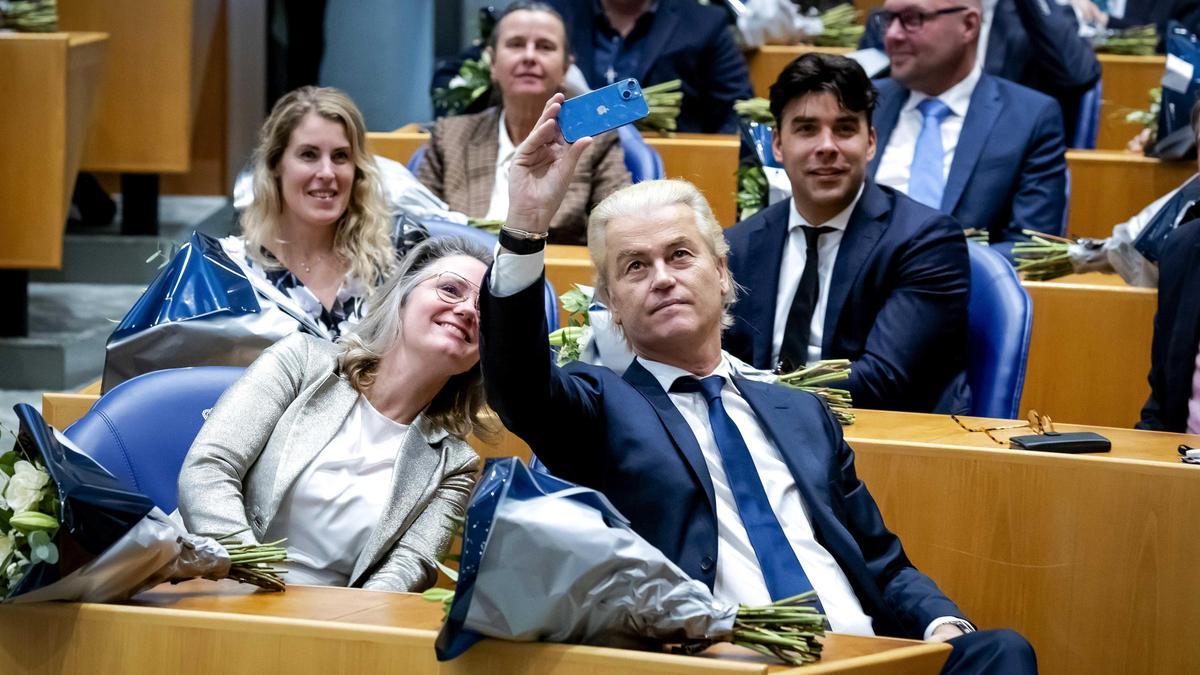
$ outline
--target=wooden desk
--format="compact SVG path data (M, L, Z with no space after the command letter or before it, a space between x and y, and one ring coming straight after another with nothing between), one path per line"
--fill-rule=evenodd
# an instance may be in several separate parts
M1147 109L1150 103L1149 90L1159 86L1165 69L1165 56L1129 56L1106 54L1098 54L1102 72L1102 102L1096 148L1123 150L1130 139L1140 131L1139 125L1126 123L1123 119L1128 111Z
M936 674L950 651L948 645L882 638L828 635L821 662L801 670L773 663L737 646L718 645L697 656L568 645L512 643L486 639L452 662L437 663L433 644L441 623L442 608L415 595L351 589L296 586L282 594L254 593L229 582L191 581L174 587L163 585L125 605L75 604L8 605L0 608L0 671L27 674L117 672L133 675L141 673L322 673L353 672L418 674L431 673L680 673L894 673L899 675Z
M1034 644L1042 673L1183 673L1200 663L1200 644L1191 633L1200 618L1200 577L1194 571L1200 557L1200 537L1195 537L1194 515L1200 507L1200 467L1180 464L1174 447L1181 442L1199 443L1200 437L1116 429L1097 429L1114 442L1111 454L1089 456L1041 454L1002 449L979 433L962 432L950 419L941 416L859 411L857 424L847 429L847 438L856 451L859 475L867 482L891 529L899 535L911 559L982 627L1014 627ZM1060 432L1082 429L1060 424ZM1002 437L1022 432L995 432Z
M1125 286L1117 275L1090 274L1073 275L1049 282L1022 282L1033 302L1033 328L1025 382L1020 408L1022 414L1033 408L1060 421L1118 427L1131 427L1140 418L1140 411L1149 393L1147 378L1157 298L1156 290Z
M785 66L804 53L815 52L845 55L854 49L837 47L820 47L809 45L766 45L755 50L747 51L745 55L747 60L753 90L756 97L769 98L769 86L774 83Z
M1100 150L1073 150L1066 153L1071 182L1069 205L1068 232L1075 236L1105 238L1111 234L1113 226L1130 218L1156 199L1177 187L1197 170L1196 164L1190 161L1168 162L1124 152Z
M104 33L0 34L0 64L4 64L0 82L0 101L6 102L0 117L0 269L60 268L63 234L74 185L96 106L96 83L104 69L108 38Z
M736 222L736 198L737 184L736 175L740 142L736 135L681 134L670 137L662 137L651 134L645 136L646 142L657 151L663 160L666 178L682 177L692 182L705 194L719 222L727 228ZM429 135L422 131L397 131L389 132L368 132L368 146L371 152L406 164L416 149L428 142Z
M406 165L416 150L427 143L430 137L428 133L417 131L402 131L398 130L389 132L367 132L367 145L369 152L379 155Z
M108 67L100 81L100 96L94 133L88 136L82 167L91 171L179 173L189 170L193 124L221 5L217 0L182 0L166 2L155 0L107 0L103 2L79 0L59 4L59 24L66 30L103 30L111 36Z

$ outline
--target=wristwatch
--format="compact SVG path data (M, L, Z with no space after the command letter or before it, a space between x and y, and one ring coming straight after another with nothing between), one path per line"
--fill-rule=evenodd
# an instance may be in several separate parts
M943 625L952 625L959 628L965 635L977 631L976 627L968 621L959 619L952 619L944 622Z
M515 228L501 226L498 243L505 249L515 254L524 255L535 253L544 250L548 236L548 232L537 233Z

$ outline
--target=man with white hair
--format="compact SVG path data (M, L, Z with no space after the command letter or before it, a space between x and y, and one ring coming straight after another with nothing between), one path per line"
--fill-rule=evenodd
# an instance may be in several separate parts
M603 492L646 540L724 600L758 605L815 589L833 631L947 641L954 647L944 672L1036 672L1036 661L1028 642L1012 631L977 631L932 580L914 568L855 472L853 454L828 408L817 397L792 388L744 379L721 348L721 332L736 291L726 260L727 247L710 207L694 187L683 181L648 181L616 192L594 209L589 222L589 249L597 271L597 288L637 357L621 377L607 368L575 363L561 369L553 364L547 343L541 286L545 233L588 138L568 146L555 123L562 95L556 95L518 152L510 176L510 209L480 302L482 363L490 406L556 475Z

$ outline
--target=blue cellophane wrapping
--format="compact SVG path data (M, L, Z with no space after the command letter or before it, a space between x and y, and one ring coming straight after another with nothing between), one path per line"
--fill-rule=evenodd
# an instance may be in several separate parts
M168 580L201 577L220 579L228 573L231 559L221 546L211 539L190 534L160 511L147 496L126 490L107 470L74 448L29 405L19 404L14 409L21 424L17 442L24 456L41 461L58 494L60 527L53 540L61 552L58 564L34 563L4 599L5 603L61 600L101 602L127 598L140 590Z
M630 528L628 522L601 493L529 469L518 458L490 459L470 504L464 530L460 569L454 600L435 646L440 661L455 658L484 636L517 641L540 641L651 649L666 643L729 640L737 606L716 600L706 585L690 578Z

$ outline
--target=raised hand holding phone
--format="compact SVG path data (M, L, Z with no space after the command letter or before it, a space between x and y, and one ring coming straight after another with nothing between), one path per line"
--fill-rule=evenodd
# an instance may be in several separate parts
M509 208L505 227L538 235L547 232L569 185L580 157L592 141L590 136L581 137L573 143L568 143L559 131L558 118L564 98L562 94L555 94L549 100L533 130L517 149L509 174Z

